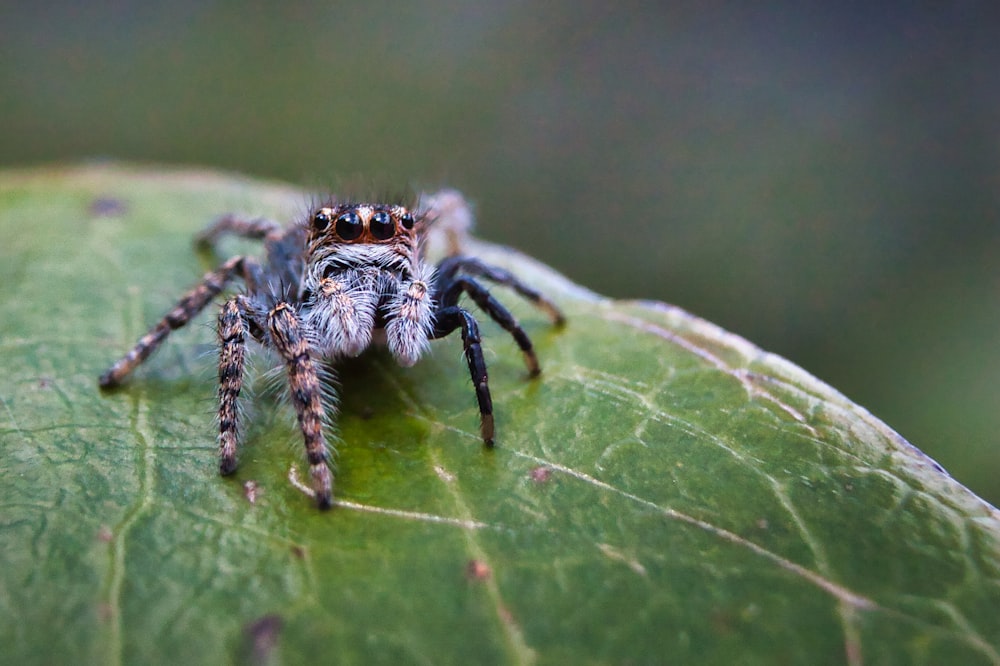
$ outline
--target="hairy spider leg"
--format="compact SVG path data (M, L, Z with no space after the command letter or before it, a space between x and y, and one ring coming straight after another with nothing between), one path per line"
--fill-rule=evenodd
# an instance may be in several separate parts
M282 300L296 300L302 266L301 246L304 242L301 229L294 226L286 229L277 222L268 218L247 218L232 213L218 218L195 237L195 246L200 249L210 249L224 234L232 234L238 237L264 241L267 254L267 274L263 272L258 264L253 274L253 284L248 280L248 290L253 291L265 287Z
M110 388L119 385L129 373L146 360L161 344L171 332L185 325L211 302L213 298L223 291L231 280L238 275L242 277L248 282L252 282L252 275L260 270L254 259L242 256L236 256L221 264L218 269L205 275L200 283L184 295L177 305L143 336L128 353L112 365L99 379L99 385L103 388Z
M469 370L476 392L481 418L481 435L485 445L491 448L494 444L494 421L491 394L489 389L487 370L482 350L478 322L467 310L454 305L439 308L435 315L435 325L430 337L434 339L445 337L461 326L463 346Z
M219 315L217 333L219 344L218 377L219 381L218 398L219 402L218 415L219 434L218 439L220 461L219 468L222 475L232 474L237 468L236 453L239 443L239 418L238 399L242 389L246 358L246 334L250 329L248 317L249 302L245 296L237 295L224 302Z
M464 256L452 256L443 260L438 264L437 271L440 281L451 282L459 272L465 272L471 275L484 278L496 283L510 288L547 314L555 326L561 326L565 324L565 317L556 305L541 293L525 284L515 275L504 269L487 264L475 258Z
M195 246L204 248L209 247L222 235L226 233L232 233L239 236L251 239L263 239L280 235L283 227L276 221L266 218L256 218L250 219L233 214L229 214L220 217L195 237Z
M507 308L492 296L487 289L470 277L464 276L452 277L451 282L446 282L439 287L442 291L441 302L441 307L447 307L456 306L461 293L467 293L477 305L512 336L522 352L531 378L540 375L541 370L530 339Z
M267 314L267 329L274 347L285 361L291 397L304 440L312 485L319 508L328 509L332 504L332 474L327 463L328 449L323 431L324 409L318 372L311 356L308 342L302 331L303 326L293 306L281 301Z

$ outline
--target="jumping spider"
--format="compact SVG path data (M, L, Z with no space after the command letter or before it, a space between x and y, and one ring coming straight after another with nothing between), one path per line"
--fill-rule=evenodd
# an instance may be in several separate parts
M340 358L357 356L374 344L384 344L402 367L415 364L433 340L461 329L464 352L479 404L481 436L486 446L494 445L493 409L477 319L458 303L463 293L513 337L523 354L530 376L541 372L531 342L510 312L477 281L477 277L509 287L544 311L557 326L563 324L563 316L552 302L505 270L484 263L475 258L452 253L433 267L422 259L429 228L447 207L465 205L456 193L441 193L412 212L401 205L331 201L314 209L306 220L284 228L272 220L223 216L196 237L199 244L210 248L223 233L264 241L264 263L250 256L234 256L209 273L98 380L102 388L114 387L156 350L172 330L183 327L235 279L242 279L246 289L224 301L218 318L219 376L218 440L221 475L235 472L240 433L238 401L244 379L247 336L276 351L285 364L290 395L304 440L312 487L318 507L324 510L332 505L332 476L328 463L329 449L323 428L330 398L321 387L321 372Z

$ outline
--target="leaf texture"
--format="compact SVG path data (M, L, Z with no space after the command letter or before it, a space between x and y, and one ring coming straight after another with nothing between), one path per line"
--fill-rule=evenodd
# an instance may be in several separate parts
M477 410L457 335L434 343L431 355L413 368L399 368L385 354L371 353L340 368L336 508L321 514L289 481L289 468L303 461L293 416L268 378L274 359L258 352L241 465L235 477L218 477L215 444L214 309L169 340L123 389L102 395L95 379L213 265L191 250L190 237L216 215L233 210L285 220L303 211L310 197L294 188L215 173L105 164L0 174L2 338L0 392L0 661L7 663L761 663L1000 663L1000 523L996 512L872 415L797 367L677 308L658 303L611 301L577 286L517 252L475 241L475 253L516 273L558 301L570 320L562 331L502 287L493 292L513 309L536 344L544 375L528 380L514 342L494 324L483 324L497 419L497 447L486 451L479 440Z

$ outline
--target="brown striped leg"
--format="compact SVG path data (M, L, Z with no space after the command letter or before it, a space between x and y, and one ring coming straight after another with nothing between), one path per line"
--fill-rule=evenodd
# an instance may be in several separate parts
M264 218L248 219L231 214L220 217L195 237L195 243L197 247L207 248L214 244L219 237L227 232L250 239L262 239L280 233L281 227L277 222Z
M319 509L329 509L332 503L332 476L327 463L327 445L323 431L324 411L322 393L316 368L311 356L307 340L302 333L300 320L292 306L286 303L279 303L267 315L267 327L273 344L286 363L291 397L303 436L307 457L310 467L310 476Z
M127 375L148 358L159 346L171 331L183 326L202 310L214 297L218 295L235 276L245 274L252 261L242 256L236 256L226 261L216 270L205 275L201 283L188 292L167 315L144 335L128 353L120 359L99 378L99 383L102 388L110 388L119 385Z
M246 349L246 335L249 329L247 314L249 304L244 296L238 294L223 304L218 320L219 360L218 366L219 386L218 394L219 402L218 416L219 428L218 440L220 460L220 472L224 475L232 474L237 468L236 453L239 442L239 421L238 400L242 388L245 365Z

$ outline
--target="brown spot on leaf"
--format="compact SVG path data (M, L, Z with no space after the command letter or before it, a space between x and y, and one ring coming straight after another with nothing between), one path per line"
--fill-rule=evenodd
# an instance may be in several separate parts
M283 625L281 617L275 614L268 614L244 626L244 634L247 640L247 646L250 658L250 663L259 664L265 664L271 661L270 656L276 646L279 635Z
M89 205L88 210L91 216L98 217L118 217L124 215L127 211L128 207L124 201L118 198L110 196L101 196L94 199Z
M97 606L97 614L99 619L104 622L112 620L115 614L114 607L108 603L102 603Z
M717 634L724 635L732 634L735 628L736 623L736 619L731 611L727 609L717 608L710 613L710 622L712 627Z
M546 482L551 478L552 472L551 468L540 466L531 470L530 474L530 478L537 483L542 483Z
M479 581L488 579L491 574L491 569L486 563L476 559L471 559L466 566L466 575L471 580Z

